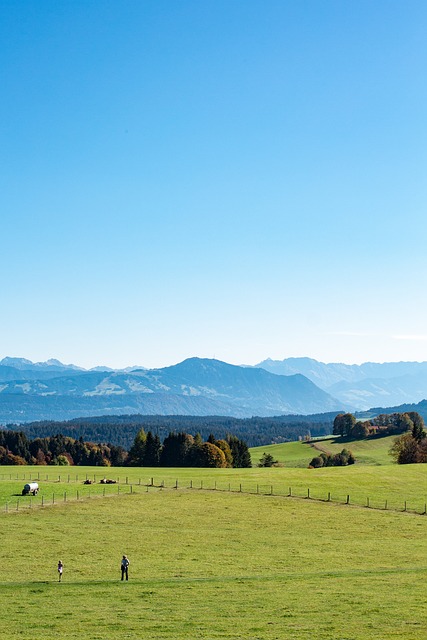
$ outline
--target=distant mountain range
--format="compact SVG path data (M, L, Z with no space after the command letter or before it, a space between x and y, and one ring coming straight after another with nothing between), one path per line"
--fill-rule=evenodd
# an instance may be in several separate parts
M306 415L337 411L363 411L375 407L385 407L417 403L427 397L427 362L367 363L361 365L327 364L308 358L290 358L280 361L266 360L255 366L234 366L218 360L191 358L173 366L156 369L137 367L115 370L102 366L89 370L73 365L65 365L56 360L34 363L27 359L7 357L0 361L0 423L27 422L38 420L61 420L98 415L144 414L149 415L192 415L197 416L216 415L237 417L268 416L291 414Z
M416 403L427 398L427 362L417 362L367 363L359 365L349 365L338 363L327 364L308 358L290 358L280 361L268 359L255 366L264 369L277 375L290 375L299 373L305 376L322 389L340 401L343 405L352 407L356 410L364 410L374 407Z
M89 371L70 365L62 365L58 360L51 360L45 363L33 363L25 359L5 358L0 363L0 422L7 423L40 420L67 420L72 418L97 415L144 414L179 415L217 415L238 417L269 416L288 414L309 414L343 410L343 404L321 389L303 375L297 374L286 376L273 374L261 368L239 367L215 360L192 358L173 366L159 369L137 369L114 371L98 368Z

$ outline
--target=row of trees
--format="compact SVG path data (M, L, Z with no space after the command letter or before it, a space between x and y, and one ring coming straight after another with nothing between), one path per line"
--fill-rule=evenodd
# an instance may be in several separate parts
M333 425L333 434L353 439L358 439L376 436L399 435L414 430L419 433L424 430L424 422L422 417L416 412L410 412L403 413L381 414L369 420L363 421L357 421L354 415L350 413L343 414L339 414L335 417Z
M122 446L107 444L97 444L61 435L49 436L30 440L24 432L0 430L0 465L23 465L27 464L46 465L51 464L97 466L141 466L154 467L158 466L231 467L251 467L251 461L249 451L245 442L232 435L223 440L217 440L212 434L205 443L200 435L192 436L184 432L178 433L170 432L162 444L159 437L150 431L146 434L144 430L140 428L128 453Z
M52 436L30 440L25 433L6 430L0 430L0 465L23 465L27 464L44 465L56 464L61 465L112 466L123 466L127 458L127 453L122 447L109 444L97 444L89 442L85 442L81 439L77 440L60 434Z
M361 422L356 420L352 414L340 414L334 419L333 434L349 438L361 438L386 435L398 435L389 451L398 464L427 463L427 437L422 416L417 412L410 411L405 413L382 414L368 421Z
M229 434L226 439L217 439L211 433L205 443L199 433L193 436L184 432L176 433L171 431L162 444L159 438L150 431L146 434L144 429L140 429L129 452L128 461L129 466L196 467L214 467L218 468L231 467L251 467L251 461L250 454L246 443L235 436Z
M307 416L290 415L267 417L256 417L242 419L224 416L135 415L103 416L77 418L67 421L41 421L20 425L8 424L6 428L16 431L24 431L29 438L42 438L58 433L77 439L81 438L86 442L103 442L121 446L128 451L131 447L137 431L142 428L158 435L162 441L172 432L200 433L203 441L207 441L209 434L214 433L218 439L226 439L230 433L245 441L251 447L297 440L310 433L314 437L330 434L336 412Z

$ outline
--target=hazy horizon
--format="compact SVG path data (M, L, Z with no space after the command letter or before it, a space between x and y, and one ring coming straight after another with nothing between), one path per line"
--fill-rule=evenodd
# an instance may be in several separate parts
M178 361L168 362L153 367L149 367L143 363L127 364L119 367L115 367L105 362L99 362L89 366L84 365L76 361L64 362L53 356L44 360L34 361L24 356L8 356L0 357L0 363L4 360L9 358L16 359L14 358L28 360L33 364L47 364L50 360L57 361L66 366L75 366L86 370L90 370L95 368L104 367L116 370L120 370L140 367L147 369L159 369L177 365L186 360L195 358L200 359L212 359L236 366L250 367L254 367L263 362L271 360L275 362L279 362L290 359L310 359L320 363L328 365L337 364L342 364L348 366L360 366L364 364L378 364L415 363L421 363L426 361L405 360L395 361L385 361L381 362L370 360L359 362L329 361L324 361L318 360L309 356L292 356L288 358L284 358L278 359L266 357L256 362L231 362L212 357L212 358L194 355L190 355Z

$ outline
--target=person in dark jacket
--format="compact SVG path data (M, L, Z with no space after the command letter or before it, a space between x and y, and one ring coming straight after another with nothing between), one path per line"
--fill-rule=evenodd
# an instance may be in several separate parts
M122 582L124 580L124 576L126 576L126 580L128 580L128 568L130 563L129 560L126 555L123 555L121 563L121 578Z

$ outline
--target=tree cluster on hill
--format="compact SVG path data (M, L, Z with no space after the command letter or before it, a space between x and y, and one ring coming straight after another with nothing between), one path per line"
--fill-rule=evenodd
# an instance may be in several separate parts
M123 447L110 444L97 444L65 436L61 434L42 438L38 437L30 440L25 433L7 430L0 430L0 465L23 465L27 464L44 465L48 464L102 466L162 466L177 467L181 466L206 467L251 467L251 461L247 443L233 435L228 435L226 439L217 440L212 434L205 443L199 434L194 437L184 432L170 432L162 444L159 437L150 431L146 434L141 428L134 439L133 444L128 453Z
M424 423L417 422L413 424L412 430L396 438L390 450L390 453L395 459L398 464L427 463L427 435L424 429Z
M273 455L269 453L264 452L259 461L258 467L267 467L284 466L280 464L278 460L274 459Z
M357 421L354 415L350 413L342 414L338 414L335 418L333 424L333 434L342 436L351 439L359 439L380 436L398 435L410 431L414 428L423 430L424 426L424 422L422 417L416 412L413 411L404 413L381 414L371 419L364 421Z
M309 465L309 468L316 468L336 466L345 466L354 464L355 459L351 451L344 449L339 453L335 454L330 454L322 452L317 456L312 459Z
M93 442L109 442L128 449L132 446L136 432L143 427L146 432L150 431L161 439L166 438L169 432L199 433L205 442L212 432L217 439L225 439L230 432L237 437L246 441L250 447L298 440L310 434L314 437L330 434L336 412L309 416L289 415L273 417L256 417L245 419L217 416L176 416L142 415L102 416L88 418L75 419L68 421L43 421L17 425L8 423L7 429L23 431L31 438L51 436L57 432L73 438Z
M247 444L235 436L229 434L226 439L216 439L211 433L205 443L199 433L194 436L184 432L170 432L161 445L159 437L151 432L145 433L144 429L140 429L136 436L133 444L129 451L127 463L131 466L192 467L212 467L216 468L233 467L251 467L251 460Z
M102 466L122 466L126 461L127 453L122 447L109 444L97 444L64 436L60 434L53 436L42 438L29 439L25 433L19 432L0 430L0 465L22 465L27 464L44 465L48 464Z
M349 439L357 439L378 436L398 435L391 448L390 453L398 464L421 463L427 463L427 440L423 418L418 412L410 411L402 413L382 414L363 422L357 421L352 414L338 414L334 420L333 431L334 435L340 435Z

